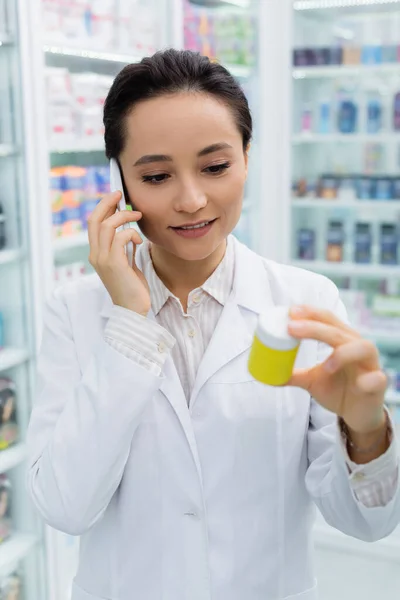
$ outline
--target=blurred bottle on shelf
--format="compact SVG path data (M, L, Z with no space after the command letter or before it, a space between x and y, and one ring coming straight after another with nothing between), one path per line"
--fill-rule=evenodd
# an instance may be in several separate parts
M327 240L326 257L327 261L332 262L342 262L344 257L344 245L345 241L344 226L343 222L339 221L330 221L328 226L327 235Z
M371 263L372 257L372 240L371 223L356 223L355 234L354 263L366 264Z
M4 249L6 246L7 239L6 232L6 219L2 203L0 201L0 251Z
M316 234L314 230L309 228L300 228L297 233L297 258L304 260L315 260L316 256Z
M396 225L388 223L382 223L380 231L380 263L384 265L398 265L398 233Z

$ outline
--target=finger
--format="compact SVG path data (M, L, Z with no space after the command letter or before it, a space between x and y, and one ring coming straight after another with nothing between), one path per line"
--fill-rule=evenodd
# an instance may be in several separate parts
M122 211L114 214L103 221L100 226L99 231L99 254L103 255L109 252L113 243L116 233L117 228L129 222L134 223L141 219L142 214L138 212L126 211Z
M288 329L289 334L293 337L300 340L307 339L315 340L326 344L334 348L346 343L354 339L349 332L346 331L341 328L316 321L303 320L301 321L293 321L289 322Z
M315 371L318 369L319 365L310 369L296 369L293 373L289 381L286 385L294 387L298 387L303 389L307 391L310 391L311 386L313 378L315 375Z
M370 372L361 374L357 377L356 382L357 387L365 394L384 394L388 386L388 379L385 373L381 370L377 370Z
M375 345L368 340L362 339L358 339L338 347L323 364L324 370L332 374L352 364L358 363L368 369L372 370L379 369L379 354Z
M108 194L102 198L91 214L88 219L88 233L91 255L96 256L98 252L99 244L99 229L103 220L114 214L118 203L122 196L120 190L111 194Z
M307 306L295 306L290 309L290 317L294 319L311 320L317 321L340 328L356 337L361 337L359 333L341 320L331 311L306 305Z

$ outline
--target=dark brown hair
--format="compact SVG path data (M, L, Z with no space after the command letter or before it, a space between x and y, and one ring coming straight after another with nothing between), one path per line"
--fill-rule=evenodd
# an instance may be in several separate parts
M131 109L140 101L183 91L193 91L209 94L224 102L231 109L243 139L243 147L246 151L252 135L252 118L246 96L238 83L228 70L218 63L212 62L206 57L192 51L168 49L143 59L138 63L127 65L116 77L107 96L104 108L105 144L107 158L118 158L124 147L126 133L125 118Z

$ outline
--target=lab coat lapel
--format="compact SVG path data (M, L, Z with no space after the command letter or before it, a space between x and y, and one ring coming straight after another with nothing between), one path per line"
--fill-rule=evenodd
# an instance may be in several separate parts
M201 468L194 433L185 395L176 367L171 356L169 356L164 366L163 379L160 387L160 391L167 398L175 412L181 424L189 444L197 470L201 480ZM104 320L109 319L112 313L113 303L106 289L103 287L104 297L100 314ZM136 254L136 264L141 269L141 253L139 248ZM150 320L156 321L154 313L151 309L147 317Z
M235 251L235 270L233 290L223 310L214 333L199 368L191 398L190 407L192 409L200 390L213 375L238 356L248 351L251 345L259 314L266 310L273 302L267 272L262 258L251 251L245 246L239 243L236 239L232 238Z

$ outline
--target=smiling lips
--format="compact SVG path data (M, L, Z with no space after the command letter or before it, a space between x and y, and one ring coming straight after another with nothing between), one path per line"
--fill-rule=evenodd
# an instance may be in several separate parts
M177 227L171 227L175 232L182 237L189 238L197 238L205 236L211 229L216 219L209 221L204 221L192 224L188 224Z

